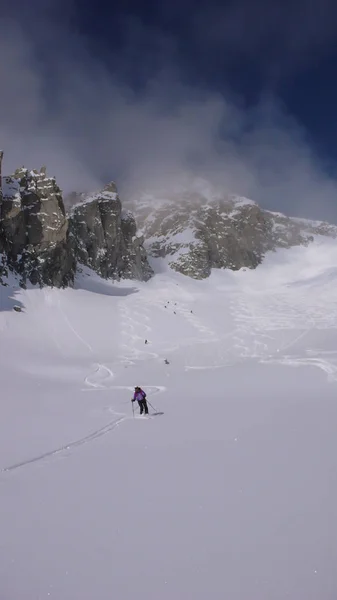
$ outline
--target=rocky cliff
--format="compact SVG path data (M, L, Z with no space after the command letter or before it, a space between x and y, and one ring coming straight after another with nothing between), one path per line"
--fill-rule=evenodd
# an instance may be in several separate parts
M337 237L337 227L324 223L295 219L261 209L255 202L219 192L205 193L197 189L182 191L164 200L141 195L133 205L136 220L131 212L123 210L115 184L111 183L95 194L73 193L67 198L69 210L67 215L61 192L54 178L47 177L45 167L38 172L20 168L11 177L1 177L2 187L0 195L0 281L7 268L19 272L23 285L27 280L34 284L57 286L67 286L73 282L77 267L84 265L91 268L104 278L148 280L153 274L147 256L164 258L171 268L187 276L197 279L207 278L213 268L239 269L243 267L256 269L267 252L312 242L316 234ZM137 234L136 219L141 234Z
M337 227L323 223L290 218L278 213L274 213L261 209L255 202L239 197L213 193L211 197L195 192L185 192L160 202L153 209L153 200L141 197L134 207L139 225L146 239L146 247L149 254L155 257L165 257L171 268L193 278L202 279L210 275L212 268L226 268L237 270L243 267L256 268L261 262L268 251L273 251L281 247L287 248L297 245L306 245L313 241L313 236L318 234L337 237Z
M16 171L12 177L2 177L2 193L0 199L1 220L0 225L0 251L4 254L7 265L19 273L24 283L27 279L34 284L57 286L66 286L73 280L75 269L75 261L69 238L68 225L61 192L54 178L47 177L45 167L38 171L32 171L22 168Z
M76 257L79 262L92 268L104 278L126 278L147 281L153 273L148 261L143 245L144 238L136 235L137 231L135 219L130 212L123 213L121 202L118 195L116 185L112 182L101 191L93 195L85 196L81 195L79 203L72 206L69 215L69 221L71 234Z
M70 215L66 213L61 191L54 178L47 177L45 167L38 171L20 168L11 176L1 177L0 202L0 280L9 268L20 275L22 285L29 281L33 284L62 287L72 284L78 263L90 266L103 277L116 279L127 278L146 280L152 275L152 270L148 263L142 237L137 236L135 220L130 213L123 213L115 185L111 184L95 195L76 194L73 198L73 207Z

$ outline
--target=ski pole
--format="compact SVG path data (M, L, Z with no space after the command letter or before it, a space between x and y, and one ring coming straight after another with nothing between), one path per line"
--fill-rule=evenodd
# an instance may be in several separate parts
M147 400L148 403L152 409L156 412L158 412L156 408Z
M132 400L131 399L132 405L133 419L134 417L134 404Z

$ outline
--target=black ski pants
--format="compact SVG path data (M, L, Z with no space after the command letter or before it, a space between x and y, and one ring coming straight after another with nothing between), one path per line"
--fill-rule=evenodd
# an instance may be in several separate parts
M143 400L139 400L138 402L140 409L140 413L141 415L144 411L146 415L147 413L148 415L148 407L146 399L141 399Z

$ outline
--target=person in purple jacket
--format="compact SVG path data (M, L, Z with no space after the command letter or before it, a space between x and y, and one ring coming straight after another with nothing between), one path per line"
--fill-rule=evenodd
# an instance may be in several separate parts
M143 414L144 411L146 415L147 413L148 415L148 407L146 399L146 393L138 386L136 386L134 395L132 399L132 403L133 402L137 401L139 405L140 409L140 414Z

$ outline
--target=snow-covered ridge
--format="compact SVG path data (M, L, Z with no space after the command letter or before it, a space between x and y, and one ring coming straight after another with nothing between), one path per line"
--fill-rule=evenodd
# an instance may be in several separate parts
M139 200L132 207L140 229L144 236L149 254L155 257L167 257L166 261L172 268L190 276L199 278L208 277L212 268L222 268L239 269L243 267L255 268L263 259L267 251L273 251L277 248L312 243L316 235L326 235L330 237L337 237L337 227L323 222L313 222L303 219L294 219L282 214L261 209L255 201L232 194L225 194L208 187L206 195L197 186L196 189L181 190L173 194L154 197L149 194L141 195Z
M103 190L95 193L90 193L81 195L81 200L72 205L71 210L73 210L86 204L92 203L98 200L102 201L111 202L118 201L118 196L117 192L112 192Z
M171 191L143 192L134 200L124 201L122 206L115 182L110 182L100 191L92 193L73 193L66 197L68 212L66 216L61 191L53 178L47 178L45 168L35 171L22 168L17 170L13 177L4 178L3 192L4 200L11 199L14 203L8 203L7 210L13 219L15 210L34 210L34 198L38 198L39 219L42 224L47 216L51 199L57 203L62 219L54 222L51 216L44 229L46 233L57 231L59 224L70 225L71 245L75 256L73 261L68 260L68 270L71 280L76 258L81 263L96 269L98 273L107 277L134 276L138 279L147 279L153 271L148 264L147 253L151 258L162 259L172 268L188 276L200 279L209 277L213 268L238 269L243 267L254 268L263 260L267 252L283 247L312 243L316 235L337 236L337 228L326 223L290 218L282 214L261 209L256 202L247 198L225 192L200 179L189 181L187 186L180 183L171 186ZM22 197L32 196L27 200L22 205ZM68 237L65 231L64 242L68 245Z
M119 202L119 199L116 185L114 182L110 182L101 190L94 192L82 192L80 193L74 192L65 197L65 203L68 208L70 213L77 208L87 204L93 203L99 200L101 202Z

